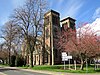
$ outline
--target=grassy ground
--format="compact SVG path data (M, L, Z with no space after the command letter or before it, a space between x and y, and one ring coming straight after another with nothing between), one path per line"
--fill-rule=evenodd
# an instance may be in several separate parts
M87 70L86 71L86 67L84 67L84 70L80 70L79 68L80 68L79 64L77 67L77 70L74 70L74 66L72 65L71 64L71 69L70 70L68 69L69 67L70 66L66 65L66 69L64 71L64 66L62 65L53 65L55 66L47 65L38 65L40 66L35 66L32 68L31 68L27 66L23 67L25 66L21 67L18 68L28 69L29 68L35 70L43 70L57 72L62 72L75 73L100 73L100 65L99 68L96 70L94 70L94 65L88 66ZM0 63L0 66L9 66L7 65L1 65Z
M81 66L77 66L77 70L74 70L74 67L72 65L70 70L69 71L68 66L67 64L66 66L66 70L63 69L63 65L56 65L52 66L48 65L43 65L41 66L35 66L32 68L30 69L37 70L44 70L58 72L63 72L76 73L100 73L100 67L96 70L94 70L94 66L89 66L87 70L86 71L86 67L84 67L84 70L80 70L79 67ZM25 69L30 68L28 67L22 67Z
M5 67L6 66L10 66L6 64L0 64L0 66Z

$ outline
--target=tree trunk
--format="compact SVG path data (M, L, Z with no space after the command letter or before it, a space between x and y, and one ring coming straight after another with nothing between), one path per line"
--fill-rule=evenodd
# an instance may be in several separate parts
M86 60L86 74L88 71L88 66L87 57Z
M33 52L31 52L30 55L31 65L29 66L33 67Z
M4 60L2 60L2 64L4 65Z
M74 61L75 71L76 69L76 60L74 60Z
M8 64L8 60L6 58L6 64Z
M10 48L8 54L9 52L9 66L10 64L10 60L11 62L10 55Z
M9 65L11 65L11 52L10 54L11 48L11 40L10 40L8 49L9 53L8 51L9 55Z
M45 44L43 44L42 53L42 65L46 64L45 63Z
M84 68L84 61L85 60L81 59L81 65L80 70L83 70Z
M96 65L96 61L94 61L94 70L98 69L97 68Z

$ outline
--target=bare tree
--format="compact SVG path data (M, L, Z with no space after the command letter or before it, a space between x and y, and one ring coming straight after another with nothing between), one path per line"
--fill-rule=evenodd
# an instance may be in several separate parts
M16 24L15 24L13 20L10 20L12 21L8 21L7 24L6 22L3 29L1 30L2 32L1 39L2 37L5 41L7 48L8 46L9 53L8 51L9 55L9 66L10 64L10 59L11 53L10 55L11 49L13 46L14 45L13 41L13 39L14 41L17 36L18 33L19 35L20 29Z
M7 65L8 54L8 51L5 49L1 50L0 51L0 58L3 62L4 65L5 60Z
M26 2L24 6L20 8L16 9L15 8L15 12L13 16L13 17L15 21L20 27L22 29L22 33L26 42L28 52L29 52L31 59L31 67L33 67L33 52L35 49L37 37L42 34L41 31L42 33L43 21L43 17L44 13L46 10L46 1L44 0L26 0Z

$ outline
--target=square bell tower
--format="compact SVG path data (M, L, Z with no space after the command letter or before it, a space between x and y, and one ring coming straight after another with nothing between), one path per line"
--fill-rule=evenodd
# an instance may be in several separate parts
M62 20L61 19L62 29L61 27L62 34L65 33L67 34L66 39L67 37L67 41L77 42L76 41L76 31L75 22L76 20L70 17L68 17L66 18Z
M54 48L54 38L57 30L58 32L60 28L60 16L59 18L60 14L59 13L53 10L51 10L49 11L48 12L44 14L44 55L43 53L44 58L43 56L44 60L43 58L44 63L49 64L47 65L52 65L56 63L54 63L56 60L55 55L58 55L55 53L57 53L55 49Z

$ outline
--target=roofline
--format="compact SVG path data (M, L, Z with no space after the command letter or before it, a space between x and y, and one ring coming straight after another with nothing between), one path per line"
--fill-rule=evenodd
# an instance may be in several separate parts
M65 18L59 22L62 22L68 19L70 19L74 21L76 21L76 20L70 17L66 17L68 18Z
M45 15L51 12L53 12L59 15L61 15L59 13L51 9L52 10L50 10L43 15Z

